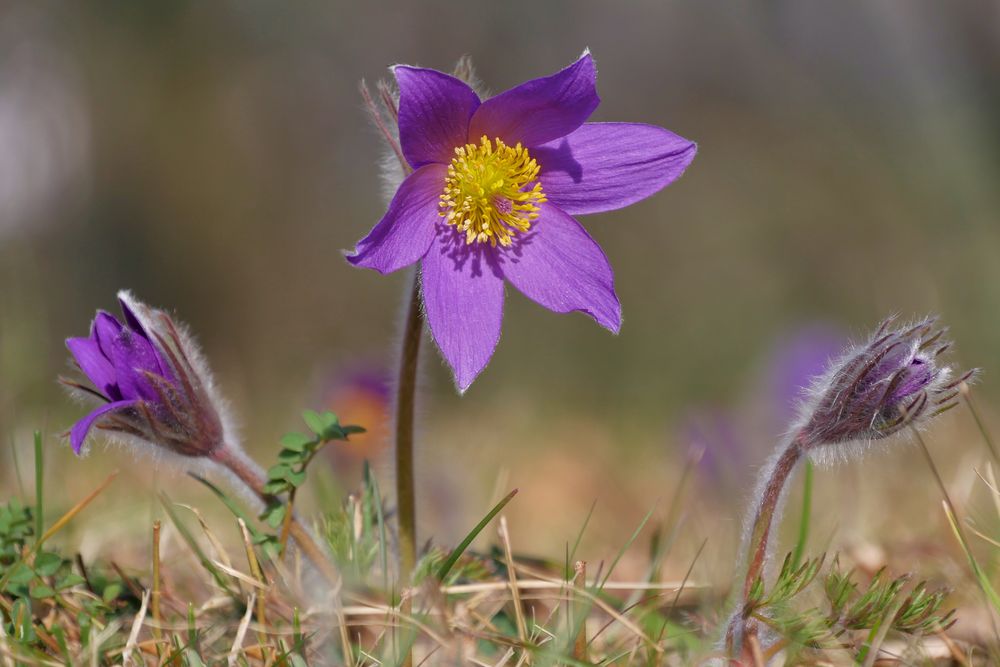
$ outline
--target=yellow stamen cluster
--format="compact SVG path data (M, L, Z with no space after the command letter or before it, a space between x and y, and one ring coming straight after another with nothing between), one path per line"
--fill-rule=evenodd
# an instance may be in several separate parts
M539 204L546 201L541 185L537 180L540 167L521 144L511 147L498 138L491 142L485 134L478 145L471 143L455 149L455 156L449 165L444 193L440 197L441 216L466 235L467 244L478 242L507 247L512 244L512 236L518 232L526 232L539 214Z

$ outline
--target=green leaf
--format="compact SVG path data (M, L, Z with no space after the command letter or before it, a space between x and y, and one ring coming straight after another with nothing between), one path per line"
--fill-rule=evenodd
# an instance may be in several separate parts
M341 427L341 432L346 436L359 433L365 433L366 429L363 427L355 425L346 425Z
M306 481L306 475L305 471L290 471L285 476L285 480L294 487L299 487Z
M289 490L289 484L283 479L278 480L272 480L266 483L264 487L265 493L273 495L281 494Z
M36 578L36 575L34 571L23 562L18 562L14 567L7 580L12 584L24 585Z
M302 414L303 419L309 428L315 433L321 437L323 435L327 427L327 421L316 412L312 410L305 410Z
M34 564L36 573L41 576L52 576L63 564L63 559L57 554L50 552L42 552L37 555Z
M109 603L119 597L122 592L123 588L120 583L111 583L105 587L102 593L102 598L105 603Z
M478 535L489 523L513 498L519 491L515 489L504 498L485 516L450 554L437 571L437 579L442 582L449 572L461 556Z
M283 447L294 452L304 452L308 446L315 443L315 439L301 433L295 432L284 434L280 441Z
M286 449L282 449L278 455L278 461L281 463L290 465L303 463L303 461L305 454L302 452Z
M287 510L287 506L283 504L276 504L267 508L260 518L273 528L278 528L284 520Z
M30 593L32 598L39 599L54 597L56 593L54 589L45 585L40 585L32 588Z
M86 582L86 580L81 576L75 573L70 573L58 580L56 584L57 590L63 590Z
M280 480L285 479L288 473L292 471L292 467L285 463L280 463L269 468L267 472L267 475L270 480Z

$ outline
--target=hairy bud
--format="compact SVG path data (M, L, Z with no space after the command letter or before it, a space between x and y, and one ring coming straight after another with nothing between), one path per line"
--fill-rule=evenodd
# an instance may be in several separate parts
M935 329L935 319L926 319L912 325L895 328L891 317L885 321L867 343L852 348L814 384L810 392L813 398L804 404L797 433L799 441L808 453L822 454L828 445L851 443L867 443L888 437L911 425L917 426L955 405L960 384L971 380L977 371L969 371L957 377L951 367L942 364L940 358L951 346L944 329Z
M80 455L95 429L123 442L141 442L187 457L210 457L227 444L227 425L222 403L215 393L210 374L194 342L165 312L148 307L123 290L118 296L123 316L122 321L107 312L97 312L88 337L67 339L66 343L77 365L93 386L61 378L63 384L104 403L73 425L69 433L72 449Z

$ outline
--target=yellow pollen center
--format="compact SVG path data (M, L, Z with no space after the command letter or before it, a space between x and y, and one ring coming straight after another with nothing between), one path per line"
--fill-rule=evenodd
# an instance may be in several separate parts
M448 168L444 192L440 197L441 216L458 230L465 233L467 245L477 242L509 247L515 233L528 231L532 223L539 215L539 205L547 200L537 179L540 167L520 143L511 148L498 138L492 141L484 135L478 145L471 143L455 149L455 155Z

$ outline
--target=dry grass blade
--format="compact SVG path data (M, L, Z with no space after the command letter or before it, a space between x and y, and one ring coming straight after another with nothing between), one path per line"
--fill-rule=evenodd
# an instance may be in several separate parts
M151 597L151 609L154 622L153 629L153 635L158 641L161 637L161 632L160 628L162 620L160 604L161 600L160 567L160 537L161 525L160 521L154 521L152 533L152 567L153 585Z
M576 628L576 632L574 640L572 657L577 660L588 662L587 649L588 644L586 626L586 617L576 619L578 607L576 595L572 595L571 599L570 608L575 612L569 616L569 622L570 628ZM577 591L585 587L586 583L586 562L579 561L574 564L575 577L574 575L574 589Z
M115 479L118 475L119 471L115 470L93 491L75 505L54 523L37 541L34 548L37 551L40 546L54 535L66 525L78 514L99 496Z
M138 638L146 615L151 593L148 590L143 592L140 608L133 621L130 633L123 652L123 664L127 667L133 664L133 655L137 648Z
M227 551L223 546L221 542L210 529L201 512L195 507L188 505L179 503L175 503L176 506L189 510L196 518L212 548L215 559L229 567L232 567Z
M499 520L499 527L498 532L503 548L508 574L510 589L513 600L514 612L519 640L523 643L527 641L527 632L520 595L520 591L517 585L517 581L512 553L506 516L501 516Z
M266 599L266 593L267 583L256 556L249 531L243 519L239 517L238 522L244 542L249 566L253 575L260 584L262 589L257 598L257 621L260 628L258 634L261 647L265 646L267 642Z
M244 640L252 618L254 607L255 609L256 594L251 593L247 602L246 611L238 627L235 638L228 656L228 663L229 667L235 667L238 663Z
M2 655L4 667L16 667L12 657L7 634L5 630L5 620L1 611L0 614L0 655Z

